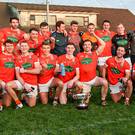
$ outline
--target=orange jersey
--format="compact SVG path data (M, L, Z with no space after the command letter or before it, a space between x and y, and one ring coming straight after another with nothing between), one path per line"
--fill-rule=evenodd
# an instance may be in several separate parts
M37 40L37 43L35 40L31 40L31 39L27 41L29 45L30 49L29 48L29 52L31 52L38 56L39 56L39 48L40 50L39 40Z
M56 65L57 60L57 56L52 54L47 57L43 55L42 54L39 58L40 64L43 68L42 72L40 72L42 73L38 75L38 83L40 84L44 84L48 82L53 76L54 78L54 72ZM43 65L46 64L47 64L47 69L44 69Z
M83 52L78 54L77 56L79 60L80 68L80 81L85 82L86 82L90 81L96 77L96 70L98 58L97 54L94 50L94 52L88 54Z
M123 78L124 76L125 78L125 74L126 70L129 70L130 72L130 67L127 61L124 60L124 63L120 62L122 63L118 63L115 59L115 57L110 57L112 58L107 59L106 63L107 67L108 81L109 79L110 84L115 85L117 82L118 84L119 79Z
M38 57L35 55L31 53L32 54L27 55L29 56L25 56L19 55L16 59L16 67L24 68L25 69L30 70L34 68L35 68L35 62L38 62ZM26 83L34 85L37 85L37 75L36 74L24 73L20 73L20 75Z
M111 53L112 41L112 37L116 34L114 32L110 31L108 32L104 30L98 30L94 33L103 40L106 44L106 45L102 53L99 57L111 56L112 54Z
M21 40L23 40L25 32L23 32L23 31L19 29L15 30L10 27L6 27L8 28L4 28L0 29L0 40L1 44L0 42L1 46L6 40L11 40L14 44L14 48L15 46L14 50L14 54L17 55L18 55L19 52L17 47L17 43ZM1 48L0 52L3 51L1 47L0 50Z
M92 34L91 36L89 32L85 32L82 36L82 40L85 41L85 40L89 40L93 43L97 43L97 41L96 36L95 38Z
M100 44L99 43L96 37L92 35L88 32L84 32L86 33L83 33L82 38L83 41L88 40L90 40L92 43L92 51L96 50Z
M10 27L6 28L1 29L1 31L3 34L3 41L6 41L8 39L12 40L15 44L16 43L20 40L22 40L25 33L24 31L23 33L23 31L19 29L15 30Z
M14 56L13 55L5 54L6 53L0 55L0 80L4 80L2 81L7 82L14 80L15 78L15 65Z
M49 30L48 33L47 31L45 35L42 35L41 31L40 33L39 31L38 38L38 43L39 45L38 50L39 56L42 55L42 49L41 51L42 44L45 40L50 39L51 33ZM54 44L51 44L51 49L53 45Z
M76 68L79 68L79 62L77 58L75 57L71 59L66 58L66 55L61 55L63 56L59 56L58 59L58 64L59 64L63 63L65 67L65 76L63 76L60 74L59 73L58 78L64 82L65 83L70 80L73 79L76 74Z
M39 40L39 44L42 45L42 42L45 40L50 39L51 34L52 33L48 31L48 33L47 31L45 35L43 35L40 31L38 35Z

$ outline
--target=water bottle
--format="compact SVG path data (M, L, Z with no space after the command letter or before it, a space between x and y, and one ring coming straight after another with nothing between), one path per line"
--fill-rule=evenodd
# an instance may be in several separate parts
M60 64L61 71L61 75L64 76L65 76L65 67L63 63Z

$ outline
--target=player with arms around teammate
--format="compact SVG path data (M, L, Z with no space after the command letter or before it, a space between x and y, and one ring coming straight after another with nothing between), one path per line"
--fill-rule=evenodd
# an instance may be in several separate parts
M125 51L125 47L123 46L119 46L116 51L116 56L114 57L109 58L106 62L105 66L107 70L108 79L109 83L109 86L111 93L112 100L116 103L120 100L123 95L123 92L125 92L125 105L129 105L129 101L132 93L132 81L130 79L130 67L129 63L125 60L123 56L124 56L126 52Z
M29 46L27 42L26 41L22 41L20 44L21 55L16 58L16 68L15 66L16 74L16 78L18 79L7 83L7 90L10 96L12 97L16 104L17 109L20 108L24 107L23 106L21 102L17 96L15 92L15 90L23 90L24 93L23 93L22 97L26 102L28 105L28 106L32 107L36 105L37 87L37 74L39 74L41 69L41 67L38 59L37 56L32 53L29 53Z

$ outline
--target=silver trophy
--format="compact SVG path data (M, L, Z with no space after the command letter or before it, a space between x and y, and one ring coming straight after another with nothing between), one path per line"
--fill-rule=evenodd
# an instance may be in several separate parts
M74 97L75 101L76 99L76 108L79 109L87 109L88 108L88 104L86 102L88 96L86 95L88 94L82 93L78 94L75 94Z

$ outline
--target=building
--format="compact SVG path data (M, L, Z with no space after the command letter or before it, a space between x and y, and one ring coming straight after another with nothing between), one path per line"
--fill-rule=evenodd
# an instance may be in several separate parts
M50 5L49 10L50 10L49 15L48 21L49 25L54 26L57 20L63 20L67 26L69 25L72 20L74 20L78 21L80 26L86 26L91 22L95 24L96 26L101 27L102 21L105 19L107 19L111 21L113 25L112 29L116 29L115 28L118 23L123 23L126 27L128 30L133 28L135 24L135 17L129 10L125 9L121 9L103 8L83 7L75 6L64 6ZM8 25L9 22L8 21L9 17L15 15L13 14L19 15L20 19L21 26L24 27L28 27L39 26L39 25L41 22L46 20L46 5L32 4L12 3L7 3L1 2L0 5L0 27L2 27ZM8 16L6 18L1 16L6 16L4 15Z

